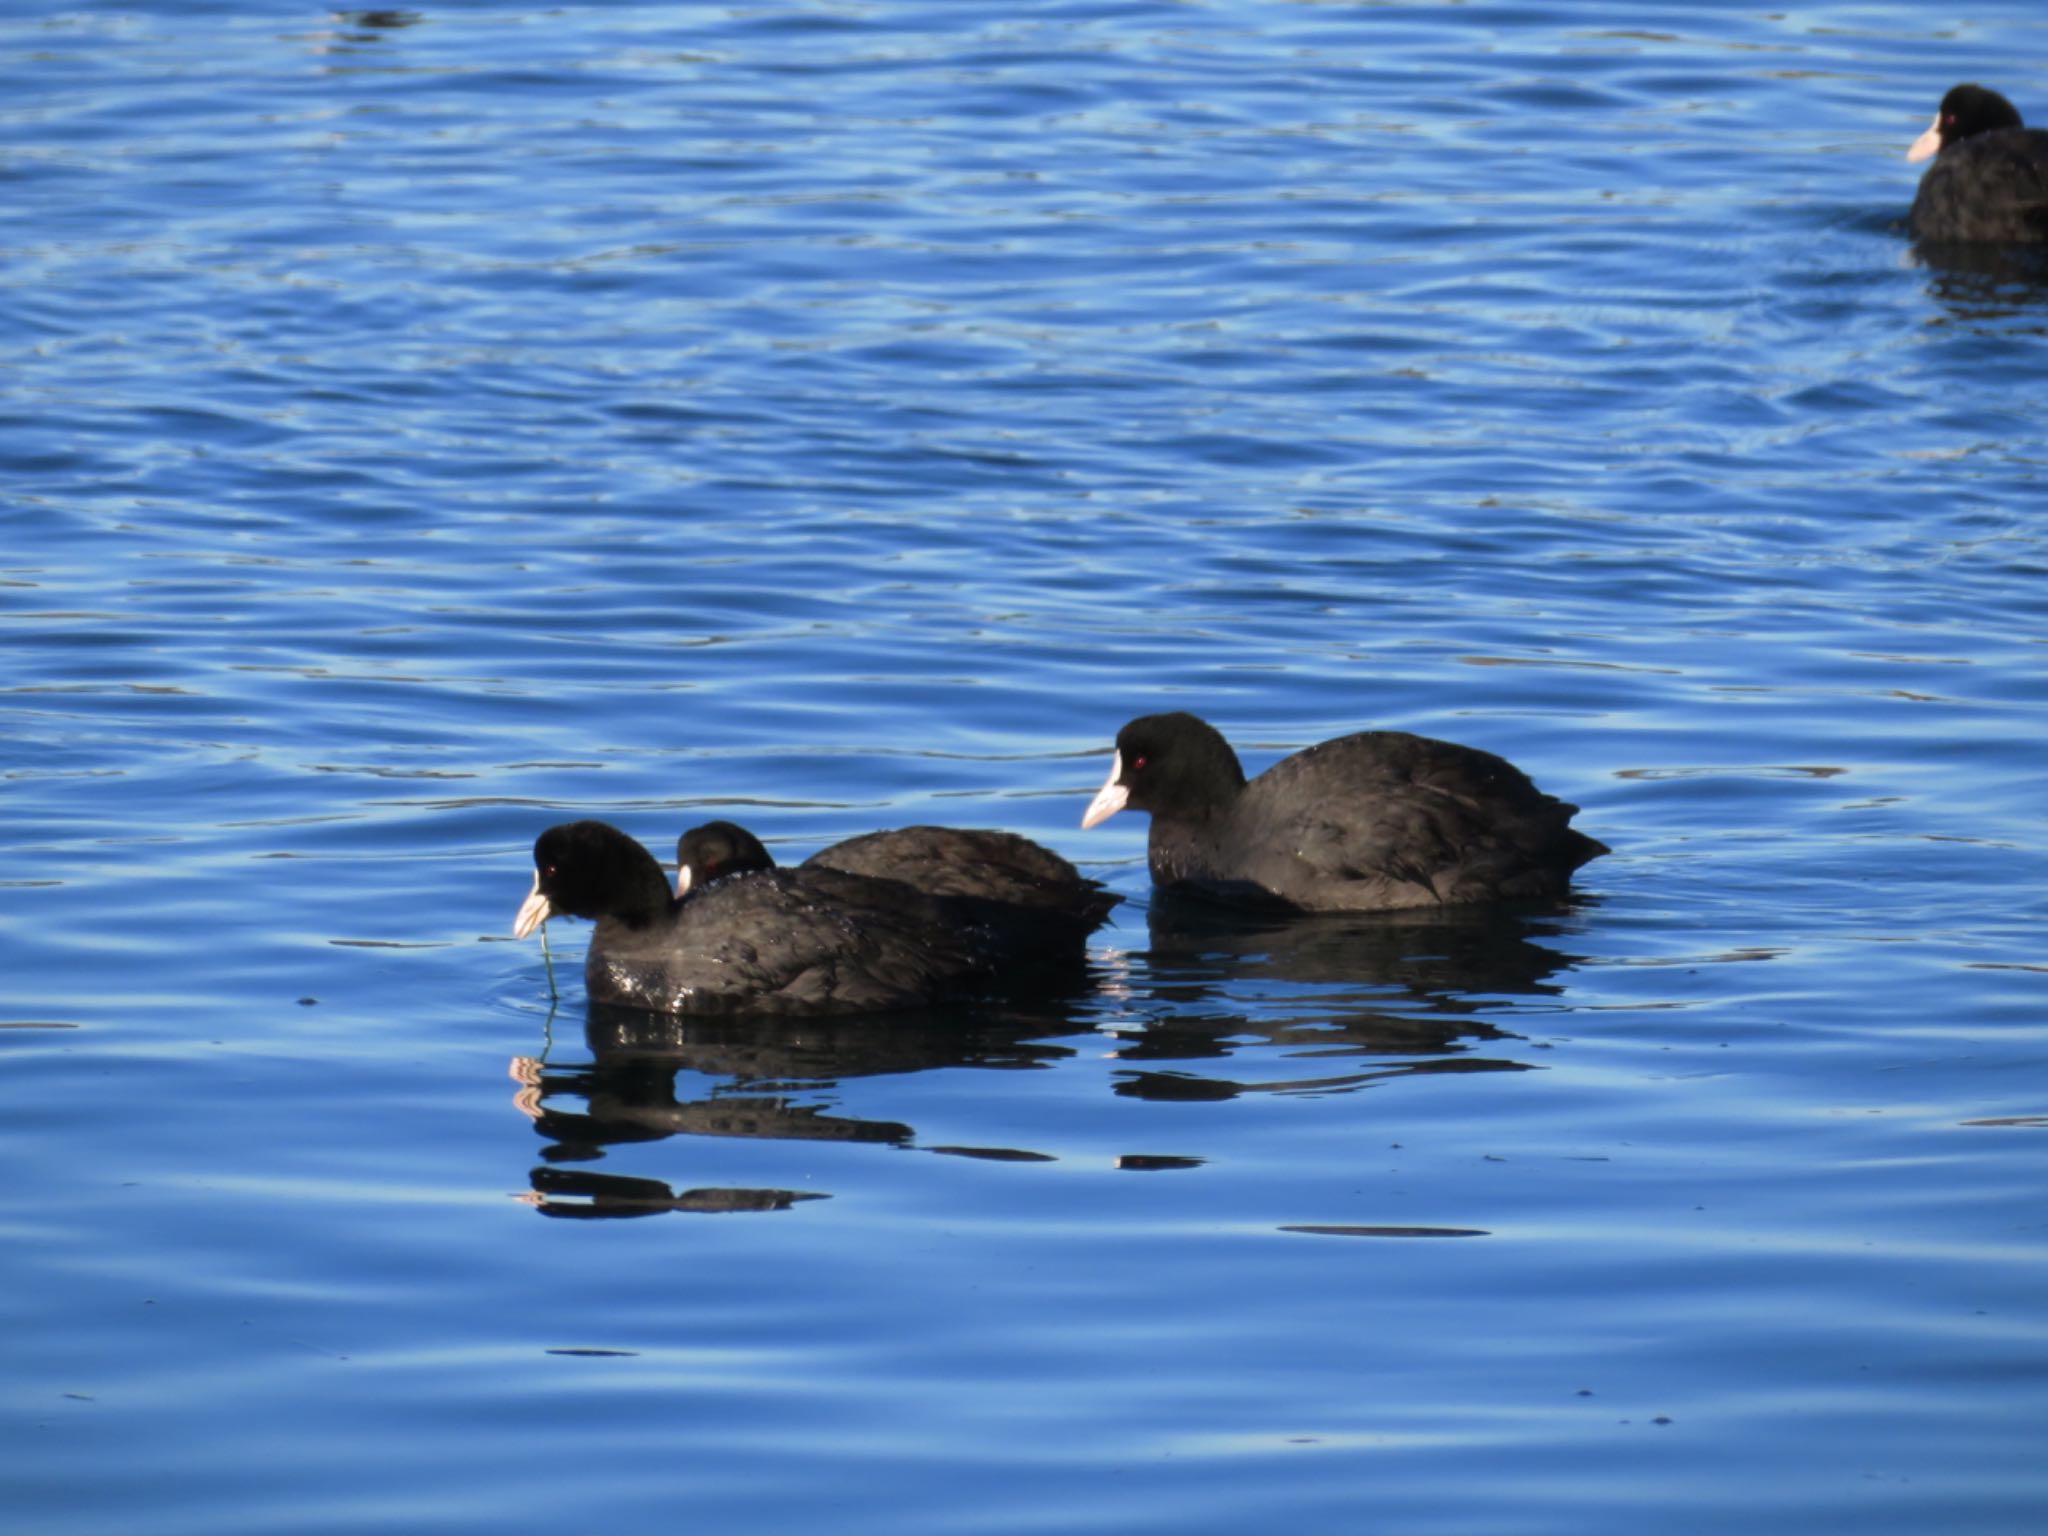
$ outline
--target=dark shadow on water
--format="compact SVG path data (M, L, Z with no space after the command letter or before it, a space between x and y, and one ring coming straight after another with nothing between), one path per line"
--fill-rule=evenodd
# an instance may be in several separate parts
M2040 323L2015 327L1999 324L2000 333L2042 334L2048 327L2048 246L1997 244L1920 244L1913 247L1915 259L1929 273L1929 293L1955 320L1968 323L2005 322L2020 316L2038 316Z
M1042 1149L996 1145L921 1145L910 1122L846 1113L843 1085L854 1079L906 1078L935 1070L1009 1071L1055 1069L1110 1044L1109 1092L1121 1098L1197 1103L1256 1093L1331 1094L1429 1074L1527 1070L1526 1064L1486 1047L1520 1038L1489 1020L1562 992L1558 977L1577 962L1553 942L1570 908L1294 917L1255 915L1160 899L1147 914L1149 946L1099 974L1088 992L1051 1003L858 1018L673 1018L602 1006L589 1009L585 1032L589 1058L558 1063L528 1056L514 1059L515 1101L547 1144L524 1197L543 1214L574 1219L786 1210L829 1195L815 1188L691 1187L589 1167L616 1149L686 1137L865 1144L1019 1165L1057 1160ZM1117 1166L1143 1172L1198 1167L1203 1158L1152 1152L1120 1157Z
M720 1214L745 1211L775 1211L788 1209L799 1202L829 1198L822 1194L771 1189L706 1188L676 1191L661 1180L545 1167L533 1171L531 1192L524 1198L547 1216L571 1219L607 1219L655 1215L673 1211Z
M1518 1039L1481 1015L1501 1012L1504 1000L1556 997L1563 989L1554 979L1578 960L1547 942L1573 910L1569 905L1520 910L1484 908L1292 917L1245 915L1195 902L1158 898L1148 914L1151 947L1144 957L1149 983L1144 1025L1116 1031L1118 1060L1134 1064L1114 1086L1122 1096L1180 1101L1229 1099L1247 1092L1333 1092L1423 1073L1526 1070L1523 1063L1477 1050L1487 1042ZM1248 1080L1193 1066L1242 1054L1257 1044L1256 1062L1268 1068L1310 1061L1373 1059L1371 1068L1337 1073L1310 1071ZM1149 1065L1176 1062L1171 1071Z
M549 1143L530 1179L530 1202L545 1214L570 1217L635 1216L670 1211L721 1212L782 1210L822 1194L774 1189L693 1189L678 1193L662 1182L570 1167L604 1158L610 1148L683 1136L841 1142L909 1147L916 1135L909 1124L835 1114L836 1086L847 1079L915 1074L937 1068L1022 1069L1047 1066L1074 1053L1046 1039L1088 1028L1060 1005L1036 1009L957 1009L910 1015L809 1019L673 1018L602 1006L591 1007L586 1029L590 1060L557 1067L528 1056L514 1059L515 1101ZM930 1149L1027 1161L1039 1155L1011 1149Z

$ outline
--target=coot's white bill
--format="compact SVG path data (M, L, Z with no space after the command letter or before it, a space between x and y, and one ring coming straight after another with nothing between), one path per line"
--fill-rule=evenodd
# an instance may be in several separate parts
M1114 756L1108 779L1090 803L1080 823L1083 829L1091 828L1126 807L1129 795L1128 787L1118 782L1124 772L1121 751Z
M515 939L524 939L553 915L553 909L548 897L541 892L540 885L541 878L537 869L533 889L520 906L515 918L513 932Z

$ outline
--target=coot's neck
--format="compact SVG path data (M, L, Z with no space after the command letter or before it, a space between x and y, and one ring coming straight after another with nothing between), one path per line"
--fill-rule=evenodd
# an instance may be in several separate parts
M1228 814L1247 782L1236 754L1222 735L1202 722L1203 729L1182 742L1151 793L1153 817L1204 827Z
M663 889L649 893L629 906L616 909L606 914L606 918L636 931L671 920L681 905L666 888L666 878L661 881Z
M670 919L680 904L672 893L665 870L642 846L629 840L613 852L613 865L605 883L606 895L601 913L594 914L601 921L612 921L636 931Z

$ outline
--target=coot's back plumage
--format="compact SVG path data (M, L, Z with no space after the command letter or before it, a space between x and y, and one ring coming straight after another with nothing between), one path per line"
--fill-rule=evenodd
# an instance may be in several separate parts
M673 922L594 934L586 965L586 982L592 999L665 1013L894 1011L993 991L1006 966L1036 960L1031 935L870 880L827 870L775 870L728 878L694 895Z
M2040 243L2048 240L2048 131L2026 128L2017 109L1999 93L1968 83L1946 93L1934 123L1909 151L1909 159L1935 158L1918 187L1908 220L1913 238L1927 244L1972 243Z
M1061 913L1093 930L1121 898L1106 893L1100 883L1084 877L1069 861L1030 839L1008 832L920 825L859 835L817 852L801 866L898 881L928 895L966 897L1009 903ZM727 875L777 867L772 856L752 833L728 821L715 821L689 830L677 840L678 894Z
M1106 914L1118 898L1104 894L1099 883L1084 878L1070 862L1030 839L1003 831L919 826L860 835L820 851L804 867L824 867L903 882L929 894L969 896L1047 908Z
M1081 968L1086 937L1108 908L1089 916L969 898L928 895L897 882L821 867L738 871L674 897L660 865L637 842L605 823L585 821L548 829L535 844L536 884L514 927L521 937L558 912L589 918L597 924L585 961L586 985L591 1001L675 1014L880 1012L917 1009L966 997L1040 995L1068 985Z
M1083 825L1127 807L1151 812L1150 863L1155 882L1223 900L1317 911L1356 911L1556 897L1567 888L1573 870L1609 849L1568 825L1577 808L1540 791L1521 771L1493 753L1401 732L1373 731L1338 738L1287 757L1248 783L1227 740L1197 716L1178 713L1134 719L1118 736L1116 764Z

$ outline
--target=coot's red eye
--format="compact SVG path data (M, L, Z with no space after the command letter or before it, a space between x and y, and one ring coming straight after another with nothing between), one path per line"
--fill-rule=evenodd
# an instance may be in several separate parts
M1148 759L1142 755L1135 758L1131 765L1132 771L1141 771L1147 767L1148 763Z
M556 866L548 865L543 868L542 873L544 879L552 879L556 873Z

